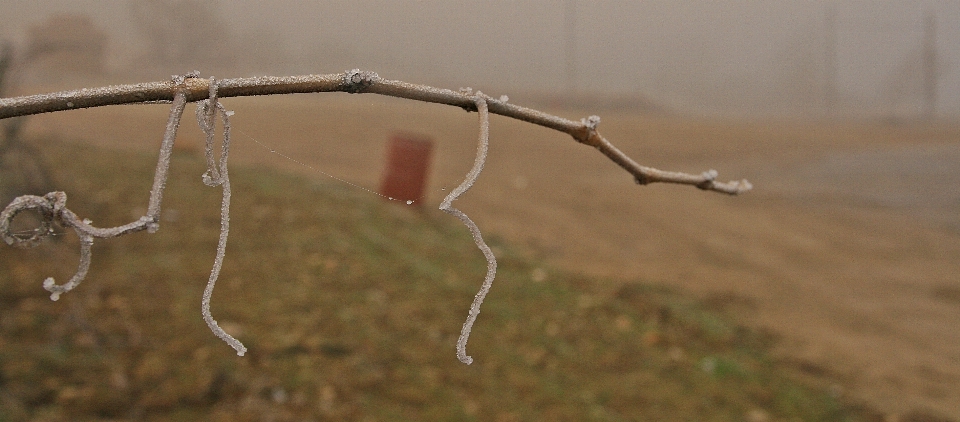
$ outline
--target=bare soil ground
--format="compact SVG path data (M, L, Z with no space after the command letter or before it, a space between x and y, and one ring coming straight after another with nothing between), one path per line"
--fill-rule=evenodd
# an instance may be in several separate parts
M557 132L494 116L490 157L477 185L457 203L488 234L503 237L567 269L624 281L643 280L681 288L740 315L744 323L769 329L781 339L778 353L803 375L894 416L920 411L960 419L960 166L960 123L727 121L607 112L600 126L601 133L640 163L664 169L699 172L715 167L723 179L748 178L756 190L737 198L670 185L636 186L628 175L594 151ZM459 182L472 163L476 136L476 115L448 107L362 95L328 94L223 101L235 111L233 163L263 163L323 178L323 174L270 153L252 141L252 137L318 170L375 191L384 162L385 141L396 129L427 134L437 140L427 208L432 209ZM51 114L31 118L27 128L32 134L55 133L115 148L156 149L168 111L166 106L125 106ZM183 124L180 146L202 153L199 133L191 119ZM591 113L566 110L556 113L574 120Z

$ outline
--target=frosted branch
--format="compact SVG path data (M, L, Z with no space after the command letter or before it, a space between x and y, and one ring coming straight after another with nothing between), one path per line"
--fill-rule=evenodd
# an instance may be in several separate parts
M473 97L470 93L380 78L376 73L356 69L337 74L224 79L217 81L219 98L242 96L327 92L370 93L460 107L472 111L477 110ZM659 182L691 185L702 189L735 195L750 190L753 186L745 180L726 182L717 181L714 173L691 174L666 171L640 165L614 146L597 132L598 117L594 122L569 120L532 109L511 104L502 99L488 99L489 112L543 126L569 134L577 141L596 148L611 160L631 174L640 185ZM0 119L4 118L73 109L154 101L171 101L177 92L185 91L188 101L199 101L209 98L209 80L186 77L182 84L172 81L112 86L19 97L0 99Z
M472 187L483 168L486 160L489 140L489 113L487 105L489 98L477 91L474 101L479 115L479 135L476 158L473 166L466 176L463 182L449 193L440 204L439 209L457 217L467 226L477 246L483 253L487 261L487 271L480 290L475 296L457 342L457 356L460 361L468 365L473 362L472 357L468 356L465 349L472 327L480 311L480 307L491 286L496 274L497 264L496 259L492 251L485 242L477 225L464 213L456 208L452 207L452 202Z
M597 133L600 117L592 116L576 122L531 109L509 104L506 96L495 99L467 88L456 91L383 79L373 72L355 69L340 74L226 79L200 79L198 72L173 77L171 81L107 87L11 98L0 98L0 119L63 110L129 103L168 102L172 104L160 150L146 215L131 223L111 228L96 228L87 220L81 220L66 207L66 193L53 191L42 197L27 195L16 198L0 214L0 235L6 243L19 247L33 247L50 234L54 224L73 229L80 239L80 264L74 276L65 284L57 285L52 277L45 279L43 285L53 300L76 287L85 277L89 269L94 238L109 238L145 230L152 233L158 230L161 204L175 138L186 102L198 101L197 116L198 124L206 136L205 153L207 168L201 179L207 186L222 188L221 229L215 260L201 302L202 317L213 333L231 346L242 356L247 350L239 341L224 331L213 318L210 311L211 297L223 263L229 230L230 183L227 170L230 139L229 112L218 101L224 97L319 92L371 93L455 106L479 113L479 133L476 160L463 182L443 199L440 209L458 218L465 224L487 261L487 271L479 292L475 296L457 343L457 358L467 365L474 360L466 354L466 346L473 325L496 274L497 264L494 254L484 241L477 225L463 212L452 206L453 201L472 187L485 165L489 140L489 114L494 113L554 129L571 135L576 141L594 147L631 174L639 185L660 182L691 185L701 189L739 195L753 187L746 180L723 183L716 180L717 172L711 169L698 175L664 171L639 165ZM40 226L29 232L12 233L11 224L16 215L29 209L40 215ZM222 120L223 138L219 160L214 154L217 115Z

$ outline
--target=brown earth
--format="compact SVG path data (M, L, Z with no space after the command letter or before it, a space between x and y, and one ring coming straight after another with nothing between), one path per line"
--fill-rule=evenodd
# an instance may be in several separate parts
M456 203L489 235L501 236L567 269L623 281L641 280L678 287L741 316L744 323L767 328L780 338L778 353L801 374L892 415L937 414L960 420L960 163L960 125L955 123L727 121L671 116L646 116L623 112L605 114L600 132L640 163L666 169L698 173L714 167L723 179L749 178L756 190L737 198L681 186L636 186L628 175L596 152L560 133L494 116L489 161L475 188ZM477 116L454 108L365 95L326 94L223 101L235 111L233 165L265 163L323 178L322 172L375 191L384 161L385 140L395 129L428 134L436 140L434 167L429 185L428 206L435 209L442 197L460 182L473 161ZM34 134L50 134L116 148L153 149L158 146L167 110L165 106L118 106L32 117L27 129ZM184 124L178 144L202 154L196 124ZM302 165L270 153L252 139L277 149ZM577 120L589 113L558 110L559 115Z

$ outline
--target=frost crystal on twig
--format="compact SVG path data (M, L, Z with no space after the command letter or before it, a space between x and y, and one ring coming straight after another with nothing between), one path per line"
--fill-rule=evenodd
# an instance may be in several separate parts
M489 137L489 124L488 97L478 91L473 98L479 114L479 136L476 159L473 166L466 176L464 181L445 197L441 204L439 209L457 217L467 226L477 246L483 253L487 261L487 272L483 283L473 301L457 342L457 356L460 361L468 365L473 362L472 357L468 356L465 349L472 327L480 311L480 307L491 286L496 274L497 264L496 259L492 251L485 242L478 227L466 214L456 208L452 207L452 202L473 186L484 166L488 149Z

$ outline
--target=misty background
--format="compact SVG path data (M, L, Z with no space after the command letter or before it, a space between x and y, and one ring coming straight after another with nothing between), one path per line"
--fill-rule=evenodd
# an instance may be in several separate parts
M32 28L57 27L57 16L83 16L104 38L102 67L81 79L56 62L31 63L21 78L21 85L40 84L66 90L90 83L126 83L158 80L195 69L219 77L327 73L357 68L377 71L382 77L451 88L470 86L495 95L508 94L518 102L534 94L609 96L632 99L656 109L722 116L767 115L807 117L861 116L907 118L960 116L960 0L884 1L842 0L646 0L461 1L457 0L252 1L144 0L109 1L93 0L0 0L0 39L11 41L18 52L30 50Z

